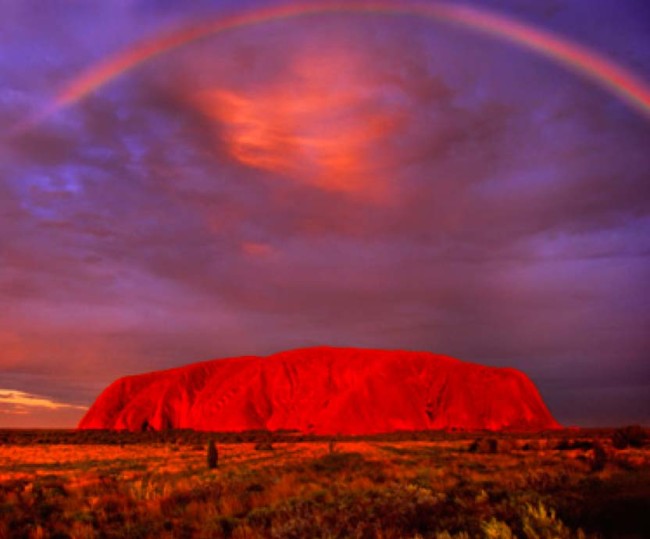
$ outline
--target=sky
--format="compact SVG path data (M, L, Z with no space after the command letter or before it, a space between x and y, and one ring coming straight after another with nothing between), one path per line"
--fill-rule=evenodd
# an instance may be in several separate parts
M67 102L62 97L84 74L136 45L208 21L272 9L278 2L137 0L0 0L0 283L0 427L74 427L101 390L118 377L210 359L322 345L432 351L483 364L520 368L534 381L554 416L564 425L607 426L650 422L650 114L578 69L467 25L407 14L325 13L263 20L207 36L155 55ZM580 45L650 84L650 5L644 0L487 0L463 4L485 13L505 16ZM314 2L292 2L307 9Z

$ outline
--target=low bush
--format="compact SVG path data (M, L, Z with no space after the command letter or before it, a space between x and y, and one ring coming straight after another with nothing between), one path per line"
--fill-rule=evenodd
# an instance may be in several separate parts
M337 473L346 470L359 470L362 465L366 462L364 458L360 453L352 452L338 452L334 453L329 453L312 461L311 466L313 470L319 473Z
M469 452L476 453L497 453L499 448L499 441L495 438L478 438L472 442L468 449Z
M631 425L617 429L616 429L612 435L612 445L617 449L624 449L630 447L638 448L643 447L647 439L647 434L644 428L639 425Z
M273 445L271 441L266 440L264 441L260 441L255 444L254 449L258 451L273 451L274 449Z
M590 463L591 471L594 472L600 471L604 469L608 459L607 453L601 444L595 441L592 448L592 455Z
M562 439L555 447L556 450L577 450L575 449L584 450L588 450L593 448L594 442L590 440L582 440Z

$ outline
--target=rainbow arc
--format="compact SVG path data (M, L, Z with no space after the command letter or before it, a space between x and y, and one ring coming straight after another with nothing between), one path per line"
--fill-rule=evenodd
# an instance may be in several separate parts
M407 3L390 0L373 1L319 2L307 4L285 4L202 21L159 34L97 64L70 82L38 116L31 119L29 125L37 124L56 112L70 106L141 64L170 51L207 37L238 29L271 22L308 16L335 14L356 14L392 16L411 16L456 25L506 41L535 52L591 80L621 98L643 115L650 118L650 87L639 77L621 65L586 47L554 33L494 12L472 6L445 2L425 3L417 2Z

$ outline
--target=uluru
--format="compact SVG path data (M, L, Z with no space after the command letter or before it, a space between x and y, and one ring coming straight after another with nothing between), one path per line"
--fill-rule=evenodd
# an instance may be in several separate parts
M314 347L283 352L264 357L251 356L210 360L172 369L124 377L115 381L101 393L79 424L79 429L158 430L177 428L205 431L296 430L304 433L357 435L401 431L437 430L540 430L560 427L550 413L533 383L525 374L515 369L490 367L432 353L324 347Z

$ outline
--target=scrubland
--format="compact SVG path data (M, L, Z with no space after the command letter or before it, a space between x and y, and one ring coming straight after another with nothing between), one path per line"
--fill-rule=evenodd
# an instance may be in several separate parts
M533 435L502 434L416 433L332 440L281 433L217 434L218 468L208 469L205 452L211 435L184 431L134 434L98 432L32 431L0 431L0 538L230 538L426 538L495 538L650 537L650 447L645 443L624 444L610 431L565 430Z

